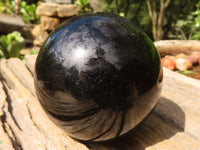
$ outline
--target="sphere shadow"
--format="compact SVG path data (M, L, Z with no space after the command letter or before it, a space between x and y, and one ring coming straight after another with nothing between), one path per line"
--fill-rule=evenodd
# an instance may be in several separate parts
M185 114L181 107L176 104L170 100L163 97L161 97L159 102L153 111L142 124L142 125L132 130L126 134L114 140L103 142L83 142L81 143L85 144L89 149L94 150L145 150L146 148L156 144L170 138L179 132L184 132L185 122Z

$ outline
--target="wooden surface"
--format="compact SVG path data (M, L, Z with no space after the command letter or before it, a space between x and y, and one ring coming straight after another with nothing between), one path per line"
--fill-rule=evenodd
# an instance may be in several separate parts
M169 55L173 55L181 53L189 54L193 51L200 51L200 41L198 40L162 40L160 41L154 42L154 43L161 55L162 56Z
M0 66L2 79L0 82L0 150L10 150L14 149L33 150L57 150L105 150L200 150L200 80L196 80L170 71L164 68L163 91L159 102L155 109L148 119L145 122L143 126L115 141L99 143L81 143L72 139L66 135L49 120L41 108L35 95L33 80L33 76L34 64L36 56L32 55L33 56L26 56L26 66L19 59L15 58L7 60L1 60Z

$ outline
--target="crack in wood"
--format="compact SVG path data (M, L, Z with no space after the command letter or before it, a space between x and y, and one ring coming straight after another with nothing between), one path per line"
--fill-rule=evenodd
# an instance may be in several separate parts
M7 96L6 95L6 99L8 106L8 111L9 111L12 118L14 122L19 129L20 130L22 130L14 116L13 111L12 104L10 103L12 103L9 93L8 87L5 83L4 81L3 83L3 88Z
M3 107L3 114L0 118L4 132L6 133L12 144L12 147L16 150L22 150L22 149L18 140L17 139L17 138L14 133L10 125L9 124L8 122L7 124L7 114L10 113L10 116L11 115L13 120L14 120L14 116L13 115L12 116L10 111L9 106L10 104L8 102L8 93L6 91L5 83L3 83L3 89L5 93L6 97ZM15 121L16 123L16 120Z

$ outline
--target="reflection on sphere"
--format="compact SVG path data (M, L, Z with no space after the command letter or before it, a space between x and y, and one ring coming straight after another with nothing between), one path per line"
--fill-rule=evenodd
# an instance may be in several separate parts
M58 126L64 130L67 134L76 139L85 140L101 141L115 138L125 133L139 125L144 118L152 111L158 101L160 95L162 84L162 73L159 55L153 43L141 29L126 19L109 13L97 13L79 16L71 19L58 27L55 31L51 33L41 49L38 55L35 68L35 75L34 79L37 96L43 108L47 113L50 119Z

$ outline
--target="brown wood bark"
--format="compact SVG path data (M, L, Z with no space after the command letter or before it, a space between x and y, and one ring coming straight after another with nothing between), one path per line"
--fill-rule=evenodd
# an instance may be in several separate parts
M152 32L154 40L157 39L157 15L156 6L156 2L157 1L153 0L152 5L152 7L150 1L151 0L147 0L147 4L150 17L152 21Z
M147 0L147 4L150 17L152 21L152 30L153 36L155 41L158 41L162 39L163 35L163 30L162 32L164 18L164 14L166 9L169 5L170 4L170 0L160 0L160 4L159 13L157 14L156 0L153 0L151 4L150 0Z

